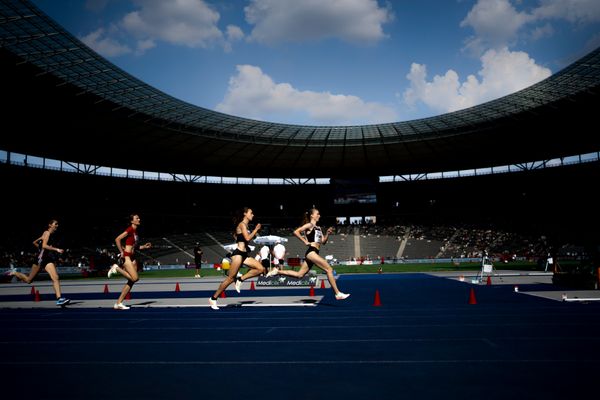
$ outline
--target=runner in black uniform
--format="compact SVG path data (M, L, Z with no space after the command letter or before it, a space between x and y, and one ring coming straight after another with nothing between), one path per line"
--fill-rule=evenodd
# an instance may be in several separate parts
M213 295L209 300L209 304L212 309L218 310L217 299L220 295L229 285L235 281L235 290L239 293L241 289L241 285L244 280L257 276L265 272L264 267L256 260L248 255L249 250L248 243L254 237L262 226L258 223L253 231L249 233L248 224L254 217L252 209L245 207L234 220L236 226L235 235L237 246L231 256L231 264L228 275ZM237 275L242 263L249 268L247 273L239 277Z
M294 231L294 235L300 239L308 248L305 254L305 259L299 271L287 270L280 270L274 267L266 276L284 275L301 278L315 265L326 272L329 282L337 300L343 300L350 296L350 294L342 293L338 288L333 274L333 270L326 260L319 255L320 246L326 243L330 234L334 231L330 227L324 235L321 229L317 224L320 218L320 214L318 210L313 208L305 214L302 226L298 228Z
M15 271L10 271L10 274L16 276L18 279L27 283L31 283L35 277L42 268L46 270L52 280L56 298L56 305L63 306L69 304L70 300L61 296L61 292L59 276L57 270L56 265L58 261L58 255L63 253L64 250L54 246L50 236L58 229L58 220L51 220L48 225L48 229L42 234L42 236L34 241L34 245L38 247L39 253L37 257L37 263L32 266L29 276L23 274Z

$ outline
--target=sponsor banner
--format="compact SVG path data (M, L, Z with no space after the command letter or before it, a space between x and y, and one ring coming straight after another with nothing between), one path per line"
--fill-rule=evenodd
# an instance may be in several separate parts
M318 280L317 276L309 276L307 275L300 279L292 277L286 276L277 276L269 277L259 276L257 282L257 286L268 286L272 287L281 286L293 287L308 286L317 286Z

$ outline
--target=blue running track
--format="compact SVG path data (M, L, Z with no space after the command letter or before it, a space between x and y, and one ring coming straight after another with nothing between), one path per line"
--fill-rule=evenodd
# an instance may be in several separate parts
M343 275L338 282L343 291L353 294L347 301L335 301L330 289L317 307L305 308L257 307L227 307L215 312L207 308L133 308L127 312L108 309L0 309L2 355L0 365L3 378L2 399L196 399L201 400L374 399L503 399L576 399L597 397L600 368L600 304L563 303L513 292L511 286L476 286L477 305L468 305L470 285L424 274ZM380 292L382 307L373 307L375 290ZM279 291L264 291L265 297ZM198 291L199 299L208 296Z

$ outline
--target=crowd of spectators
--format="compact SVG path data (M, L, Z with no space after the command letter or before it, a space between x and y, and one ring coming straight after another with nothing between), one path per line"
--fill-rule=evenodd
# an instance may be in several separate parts
M395 239L399 246L401 241L432 241L439 242L439 252L431 257L438 258L480 258L485 250L491 256L505 260L509 260L517 258L534 259L545 256L551 249L545 236L520 233L491 227L465 224L446 224L432 225L410 223L390 225L368 223L368 224L336 225L333 240L337 234L340 241L351 235L359 235L363 237L374 238L386 237ZM76 242L64 247L68 249L60 258L59 265L81 267L92 270L105 268L114 262L117 256L115 247L108 239L98 247ZM0 249L0 268L16 267L20 268L32 266L38 253L32 244L23 241L17 245L6 242ZM554 251L557 256L567 258L581 257L585 252L581 246L563 243L555 244ZM150 254L143 262L147 264L156 264L158 255L169 251L166 244L162 247L159 243L154 253ZM267 234L288 237L293 235L289 227L270 226ZM395 258L395 254L382 253L378 255L372 251L369 257L379 261L382 255L389 260ZM172 239L182 248L187 249L190 244L181 242L175 234ZM190 236L194 242L205 235Z
M17 250L9 248L0 248L0 268L18 268L29 267L37 262L38 253L32 245L32 250ZM77 266L81 267L85 266L89 266L90 260L89 252L82 253L78 250L74 252L69 249L59 256L58 264L61 265Z
M476 258L482 256L483 251L487 251L492 256L503 258L535 258L548 251L549 247L547 239L544 235L535 235L512 232L500 229L467 224L453 225L431 225L415 224L393 225L379 225L368 224L355 226L341 225L336 226L336 234L348 235L353 234L358 234L364 237L373 236L386 236L395 237L399 240L414 240L437 241L442 243L436 258Z

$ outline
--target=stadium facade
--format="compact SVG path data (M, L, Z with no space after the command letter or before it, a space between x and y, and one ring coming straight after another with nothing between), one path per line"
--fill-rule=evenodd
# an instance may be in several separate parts
M263 223L287 227L296 225L302 212L313 205L320 208L327 224L335 222L335 217L375 217L386 226L408 221L432 224L475 223L555 235L557 242L594 240L599 218L592 184L600 179L600 137L596 129L600 84L600 49L595 50L549 78L519 92L472 108L425 119L369 126L297 126L244 119L197 107L165 94L125 72L94 52L28 1L0 0L0 58L4 105L0 153L5 155L0 171L6 189L7 226L18 233L5 239L25 244L49 216L57 216L68 226L73 238L107 242L122 225L122 217L135 210L148 220L147 234L160 235L166 231L190 232L215 226L227 226L232 208L247 205L254 206ZM422 174L493 167L518 164L522 173L421 181ZM173 182L118 179L100 173L105 167L123 170L158 171L173 175ZM68 169L81 173L69 174L38 168L23 168L24 162L13 162L10 155L18 153L34 158L70 161ZM544 169L550 159L561 166L566 157L595 153L587 163ZM252 184L239 188L240 179L214 181L200 179L209 175L220 177L248 177ZM413 174L409 181L382 183L377 178L386 175L396 177ZM324 178L330 184L307 187L301 184ZM131 144L135 146L139 155L131 158ZM207 183L192 186L178 181Z
M394 175L472 169L561 158L600 150L600 137L595 129L600 83L600 49L595 50L551 77L519 92L470 108L425 119L385 124L358 126L302 126L264 122L227 115L195 106L167 95L123 71L90 49L28 1L2 0L0 4L0 61L2 68L5 125L14 128L5 131L0 140L0 150L87 164L153 171L157 170L179 174L281 178L308 177L319 178ZM120 143L135 143L141 157L130 157L129 148ZM52 133L52 144L37 138Z

